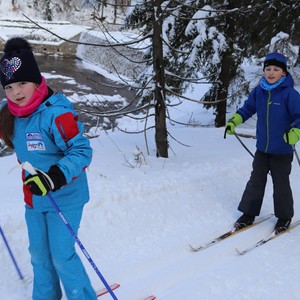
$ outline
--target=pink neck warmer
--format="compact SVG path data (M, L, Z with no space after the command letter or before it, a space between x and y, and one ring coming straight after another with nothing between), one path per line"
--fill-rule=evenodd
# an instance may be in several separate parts
M14 103L9 99L7 99L8 101L8 108L11 114L17 117L22 117L27 116L33 113L43 101L48 93L48 88L46 84L46 81L44 77L42 77L42 81L41 83L36 90L31 98L25 106L20 106Z

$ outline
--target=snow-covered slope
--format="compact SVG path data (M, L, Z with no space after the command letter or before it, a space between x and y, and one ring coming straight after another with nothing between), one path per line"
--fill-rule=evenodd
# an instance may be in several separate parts
M194 299L299 299L299 284L300 272L297 265L300 258L299 237L300 228L284 235L244 256L237 256L234 247L246 247L272 230L276 220L274 218L203 252L193 253L189 251L189 243L200 244L230 228L233 223L240 214L236 209L251 169L251 157L232 136L223 140L223 129L207 128L177 128L170 131L181 141L190 145L189 149L172 141L171 145L175 155L171 154L169 159L157 159L153 154L147 157L142 136L128 136L121 133L104 133L98 138L92 140L94 158L88 172L91 194L91 200L86 207L79 235L81 240L108 282L118 282L122 286L114 292L120 300L138 300L154 293L158 299L171 300ZM22 271L29 279L32 275L27 248L26 226L24 222L22 198L19 174L20 170L9 171L16 163L15 156L1 158L1 175L0 188L3 192L0 215L1 225L7 236ZM15 300L30 299L31 285L23 286L20 281L3 244L0 240L1 280L0 292L4 299ZM295 220L300 218L299 204L297 200L300 190L298 183L300 168L295 160L291 179L295 197ZM262 215L273 213L271 181L267 187ZM101 282L83 255L81 254L95 289L101 288ZM136 161L136 145L141 150L146 162ZM253 152L255 140L248 139L245 142ZM109 294L102 299L111 299Z
M44 1L22 0L16 0L12 1L4 0L0 0L0 18L10 20L13 18L20 18L24 15L29 16L35 19L44 20L58 21L67 20L75 24L88 26L97 24L97 22L93 21L92 16L94 14L95 8L99 7L99 2L97 1L72 0L64 1L58 0ZM114 16L113 5L108 5L104 6L100 5L100 11L99 16L103 14L105 15L107 21L113 22ZM51 1L48 12L46 16L46 3ZM120 9L117 13L121 13Z

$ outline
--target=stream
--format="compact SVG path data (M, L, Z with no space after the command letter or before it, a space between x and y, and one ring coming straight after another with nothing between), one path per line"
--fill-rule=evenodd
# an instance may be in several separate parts
M101 113L109 110L117 109L124 105L124 100L129 104L135 96L135 92L129 89L126 85L115 82L92 70L86 68L86 66L81 60L73 58L67 58L51 56L35 55L41 72L44 73L49 87L55 91L59 91L68 97L73 95L75 93L83 97L90 94L101 95L104 99L101 99L101 106L98 108ZM96 124L105 122L104 120L80 113L80 109L84 109L87 108L84 102L73 103L78 111L80 116L80 120L85 124L87 130ZM111 102L105 99L105 96L116 96L117 94L119 99L123 98L123 101L115 101ZM1 99L5 98L5 94L3 88L0 88L0 95ZM112 125L108 122L105 127L109 129Z
M62 92L65 96L70 97L75 94L83 97L90 95L95 95L102 99L96 109L100 112L111 111L115 109L118 109L127 103L130 103L135 96L135 92L131 90L127 86L111 80L92 70L86 68L86 65L80 60L73 58L66 58L51 56L36 55L36 59L38 63L41 72L44 73L48 86L54 90ZM106 129L112 128L115 124L115 118L96 117L90 114L82 113L81 110L86 109L92 109L85 102L79 101L81 102L73 102L76 109L79 114L79 120L85 124L86 131L95 126L101 126ZM0 156L4 156L13 153L8 149L3 149L0 145ZM6 98L3 88L0 88L0 99ZM115 98L120 99L120 101L109 101L111 96L119 96Z

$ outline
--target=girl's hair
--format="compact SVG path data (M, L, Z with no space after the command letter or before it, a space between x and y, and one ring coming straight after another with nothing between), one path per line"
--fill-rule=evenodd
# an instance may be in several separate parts
M5 144L12 149L14 148L12 142L12 138L14 131L14 119L15 117L9 111L7 103L2 107L2 108L0 112L0 135Z

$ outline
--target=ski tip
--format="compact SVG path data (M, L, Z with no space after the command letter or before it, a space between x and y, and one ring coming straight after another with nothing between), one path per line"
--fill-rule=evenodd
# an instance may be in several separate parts
M104 288L100 290L97 292L97 297L99 297L103 295L108 293L109 292L107 288ZM113 283L115 284L111 284L110 287L111 290L114 290L120 287L120 284L118 283Z
M190 244L189 243L190 251L194 252L198 252L198 251L202 250L202 246L198 247L195 247Z
M235 248L235 249L237 253L237 254L242 255L246 254L245 253L245 251L242 251L237 248Z
M155 300L156 298L156 296L152 295L150 296L149 296L143 299L146 300Z

